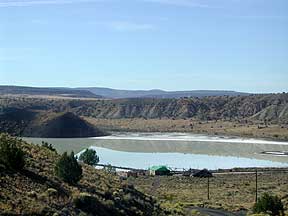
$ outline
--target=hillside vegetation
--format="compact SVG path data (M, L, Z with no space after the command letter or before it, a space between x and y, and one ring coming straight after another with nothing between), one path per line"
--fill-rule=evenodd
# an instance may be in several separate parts
M44 147L30 144L25 142L8 136L4 134L0 134L0 146L4 145L3 142L16 142L18 147L24 152L25 164L23 170L15 171L9 169L0 161L0 214L5 215L91 215L106 216L111 215L150 215L164 215L162 210L153 198L142 193L134 189L133 186L122 183L118 177L101 170L97 170L90 166L82 164L83 172L83 176L79 183L72 185L67 184L55 176L54 170L56 162L61 157L56 152Z

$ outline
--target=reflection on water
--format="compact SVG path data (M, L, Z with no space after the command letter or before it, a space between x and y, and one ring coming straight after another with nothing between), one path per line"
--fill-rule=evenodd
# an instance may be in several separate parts
M214 156L199 154L168 153L141 153L117 151L109 149L94 146L90 148L95 149L100 157L100 163L103 164L108 164L108 163L119 166L126 167L146 169L154 165L166 165L171 168L175 169L176 168L180 169L185 168L185 169L192 168L201 169L205 168L212 169L224 168L245 167L283 167L288 166L288 164L278 162L274 162L267 160L261 160L227 156ZM78 155L82 154L80 152Z
M100 157L101 162L110 164L140 168L146 168L151 165L164 164L173 167L184 168L221 168L265 166L272 166L276 167L283 166L288 166L288 157L269 154L260 154L263 152L277 152L288 151L288 142L279 142L250 139L228 138L180 133L118 133L112 136L97 138L57 139L24 138L28 141L35 143L39 143L43 140L53 144L58 152L71 151L78 153L84 149L93 146L97 151Z

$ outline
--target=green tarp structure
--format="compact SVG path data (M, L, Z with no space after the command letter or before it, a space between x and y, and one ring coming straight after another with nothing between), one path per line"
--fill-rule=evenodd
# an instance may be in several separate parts
M171 171L166 167L168 166L160 165L158 166L153 166L149 168L149 170L156 171Z
M149 171L150 175L166 175L170 174L170 170L166 167L168 166L159 165L161 166L153 166L149 168Z

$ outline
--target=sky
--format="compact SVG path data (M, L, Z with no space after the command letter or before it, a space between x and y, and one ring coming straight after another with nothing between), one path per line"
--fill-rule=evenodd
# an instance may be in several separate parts
M201 89L214 90L231 90L255 93L278 92L288 91L288 0L283 0L0 0L0 85L13 85L49 87L107 87L121 89L197 90Z

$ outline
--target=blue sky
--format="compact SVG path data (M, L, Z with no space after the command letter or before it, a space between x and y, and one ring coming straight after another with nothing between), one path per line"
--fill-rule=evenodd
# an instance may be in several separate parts
M159 88L167 90L220 89L253 92L277 92L288 91L288 0L283 0L0 0L0 84L39 86L59 86L72 87L99 86L126 89L152 89Z

